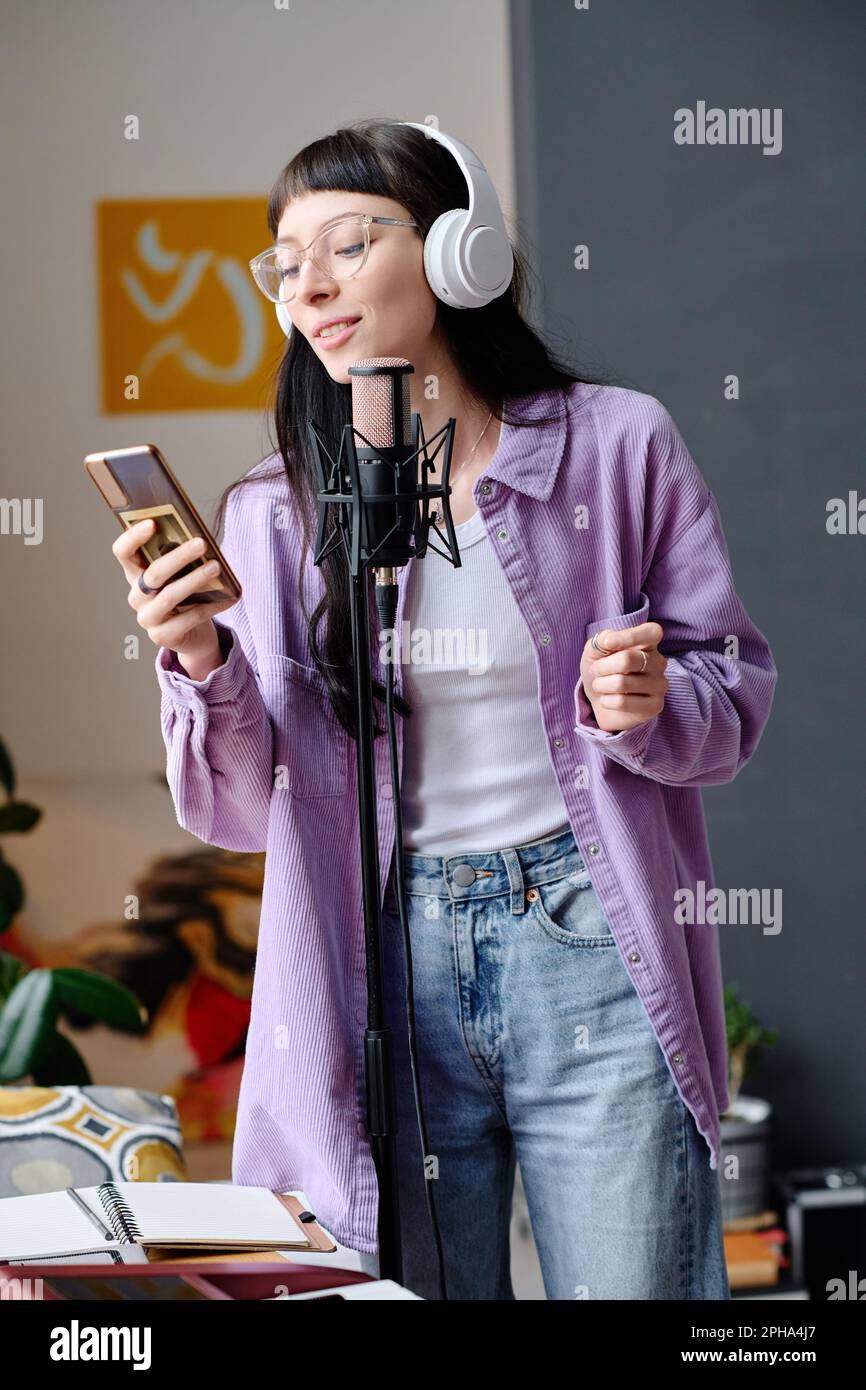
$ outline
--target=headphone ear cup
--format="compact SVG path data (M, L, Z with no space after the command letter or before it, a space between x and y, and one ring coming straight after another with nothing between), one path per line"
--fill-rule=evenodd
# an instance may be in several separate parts
M424 244L424 267L428 282L435 295L445 303L457 308L471 307L464 302L465 293L464 288L455 275L454 247L457 234L466 215L466 209L452 209L440 215L429 229Z
M507 239L498 229L489 226L477 227L470 235L461 254L457 248L469 213L467 209L452 209L439 216L428 231L424 246L424 264L428 282L438 298L456 308L482 308L507 290L513 275L513 255Z
M291 337L293 329L293 324L286 305L282 303L275 303L276 315L281 328L287 338Z

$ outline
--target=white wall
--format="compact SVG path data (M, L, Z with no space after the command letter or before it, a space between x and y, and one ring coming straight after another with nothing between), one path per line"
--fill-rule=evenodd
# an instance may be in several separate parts
M98 315L93 238L95 201L100 198L266 194L280 169L302 145L348 120L378 115L423 121L429 114L479 152L500 192L507 219L514 216L507 0L291 0L288 11L275 10L268 0L138 0L51 0L39 5L4 5L0 92L4 207L2 377L0 497L42 497L45 535L41 545L24 545L22 536L0 536L0 732L25 780L140 775L164 769L153 646L138 627L126 601L127 587L110 549L117 527L81 468L86 452L149 440L157 443L209 520L222 488L268 450L260 412L139 413L133 421L100 413ZM141 140L124 140L122 121L129 112L141 117ZM131 633L143 637L139 661L125 661L122 642ZM167 792L167 829L174 823Z

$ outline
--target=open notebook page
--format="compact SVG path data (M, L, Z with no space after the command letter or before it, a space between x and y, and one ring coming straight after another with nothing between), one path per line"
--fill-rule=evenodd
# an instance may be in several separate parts
M274 1248L309 1248L310 1243L292 1216L268 1189L230 1184L177 1182L158 1183L118 1182L114 1184L129 1210L143 1244L185 1245L201 1242L217 1245L270 1245ZM93 1209L99 1206L98 1188L78 1188L80 1194Z
M0 1200L0 1258L25 1258L47 1255L73 1253L85 1249L98 1249L108 1244L63 1190L26 1196L11 1197Z

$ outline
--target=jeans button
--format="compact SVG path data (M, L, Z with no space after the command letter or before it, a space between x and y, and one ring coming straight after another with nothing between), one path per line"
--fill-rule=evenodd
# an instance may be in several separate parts
M461 886L467 886L475 880L476 874L474 868L470 865L463 863L456 866L452 872L453 881Z

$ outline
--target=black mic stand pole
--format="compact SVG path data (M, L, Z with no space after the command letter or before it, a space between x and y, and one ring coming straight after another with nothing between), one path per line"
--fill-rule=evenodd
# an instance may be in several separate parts
M319 521L314 562L317 566L342 542L349 560L351 577L351 618L357 740L357 765L368 1005L365 1051L368 1134L377 1175L379 1192L378 1221L379 1276L403 1283L396 1153L396 1114L393 1039L384 1017L380 865L379 861L367 571L391 563L385 558L389 539L406 532L407 514L415 545L411 554L420 558L430 548L459 565L459 554L448 500L450 463L455 423L453 418L430 440L443 437L430 457L419 414L412 412L415 448L407 460L405 448L375 450L393 481L393 493L365 501L354 438L356 432L367 448L375 448L351 425L345 425L336 461L311 420L307 424L319 475ZM441 499L451 552L447 555L429 540L429 500ZM442 444L446 445L440 484L427 487L427 475ZM324 540L328 504L337 507L337 532ZM396 519L390 529L381 521L381 512L390 506ZM367 540L373 530L386 533L372 549ZM422 486L417 486L417 459L420 451L423 460ZM416 475L407 488L406 472L414 459ZM321 453L325 453L331 468L326 470Z

